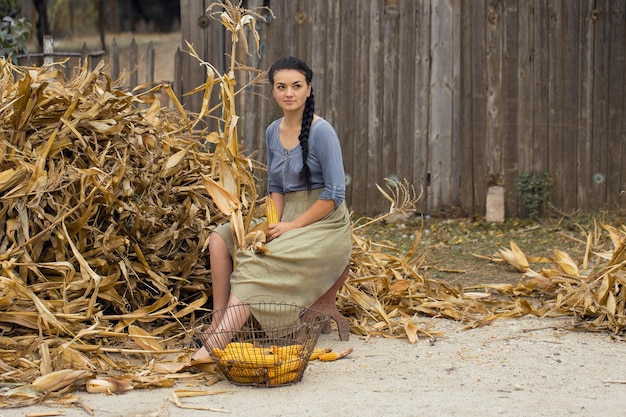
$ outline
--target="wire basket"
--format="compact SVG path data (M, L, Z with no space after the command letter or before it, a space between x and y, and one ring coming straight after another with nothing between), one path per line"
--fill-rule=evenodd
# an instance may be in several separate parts
M269 387L289 385L300 381L308 364L308 360L317 343L321 330L329 319L327 315L312 309L285 303L253 303L244 305L232 305L223 309L219 309L196 321L193 327L196 335L227 380L236 385L261 386ZM220 318L228 315L234 323L244 321L243 326L238 330L217 332L210 329L210 324L214 318Z

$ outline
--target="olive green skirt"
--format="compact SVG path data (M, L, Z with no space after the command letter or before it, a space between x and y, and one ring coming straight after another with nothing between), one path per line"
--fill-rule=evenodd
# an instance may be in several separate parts
M258 254L251 251L238 250L235 256L235 268L231 276L231 292L242 301L250 305L252 313L263 327L264 317L273 322L279 322L276 317L266 317L273 314L269 311L260 311L255 304L262 303L282 303L293 304L303 307L309 307L335 283L348 265L351 252L351 237L349 213L345 201L324 218L310 225L287 232L267 244L269 254ZM285 205L281 221L293 221L305 211L317 200L320 190L291 192L285 195ZM234 242L229 224L224 224L214 230L224 239L232 254L234 249Z

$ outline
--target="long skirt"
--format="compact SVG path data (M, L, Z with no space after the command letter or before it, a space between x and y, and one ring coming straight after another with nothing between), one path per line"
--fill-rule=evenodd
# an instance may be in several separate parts
M308 308L335 283L348 265L351 251L351 237L349 212L344 201L324 218L310 225L290 231L266 244L270 253L260 254L245 250L238 250L235 254L235 268L231 276L231 293L250 306L251 312L261 325L267 320L278 321L266 308L258 308L259 303L286 303ZM285 204L281 221L293 221L316 201L321 190L291 192L285 195ZM234 249L234 242L229 224L224 224L214 230L224 239L232 254Z

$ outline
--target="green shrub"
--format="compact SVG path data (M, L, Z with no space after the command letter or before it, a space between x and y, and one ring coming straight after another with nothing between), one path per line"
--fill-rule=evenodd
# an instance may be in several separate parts
M10 56L13 63L16 64L18 63L17 55L22 54L28 55L29 51L26 45L30 37L31 31L31 23L24 18L23 17L16 20L9 16L5 16L2 20L0 27L0 56L8 57Z
M552 184L552 180L547 172L541 174L529 173L520 174L514 181L514 185L519 194L523 205L527 208L529 217L534 220L538 220L545 211L551 191Z

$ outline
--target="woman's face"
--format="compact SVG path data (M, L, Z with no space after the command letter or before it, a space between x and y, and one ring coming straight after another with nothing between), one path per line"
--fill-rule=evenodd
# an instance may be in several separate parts
M282 108L284 112L299 111L303 111L307 98L310 94L311 90L311 85L306 82L305 74L297 70L286 69L284 70L279 70L274 73L274 82L272 90L272 94L278 105Z

